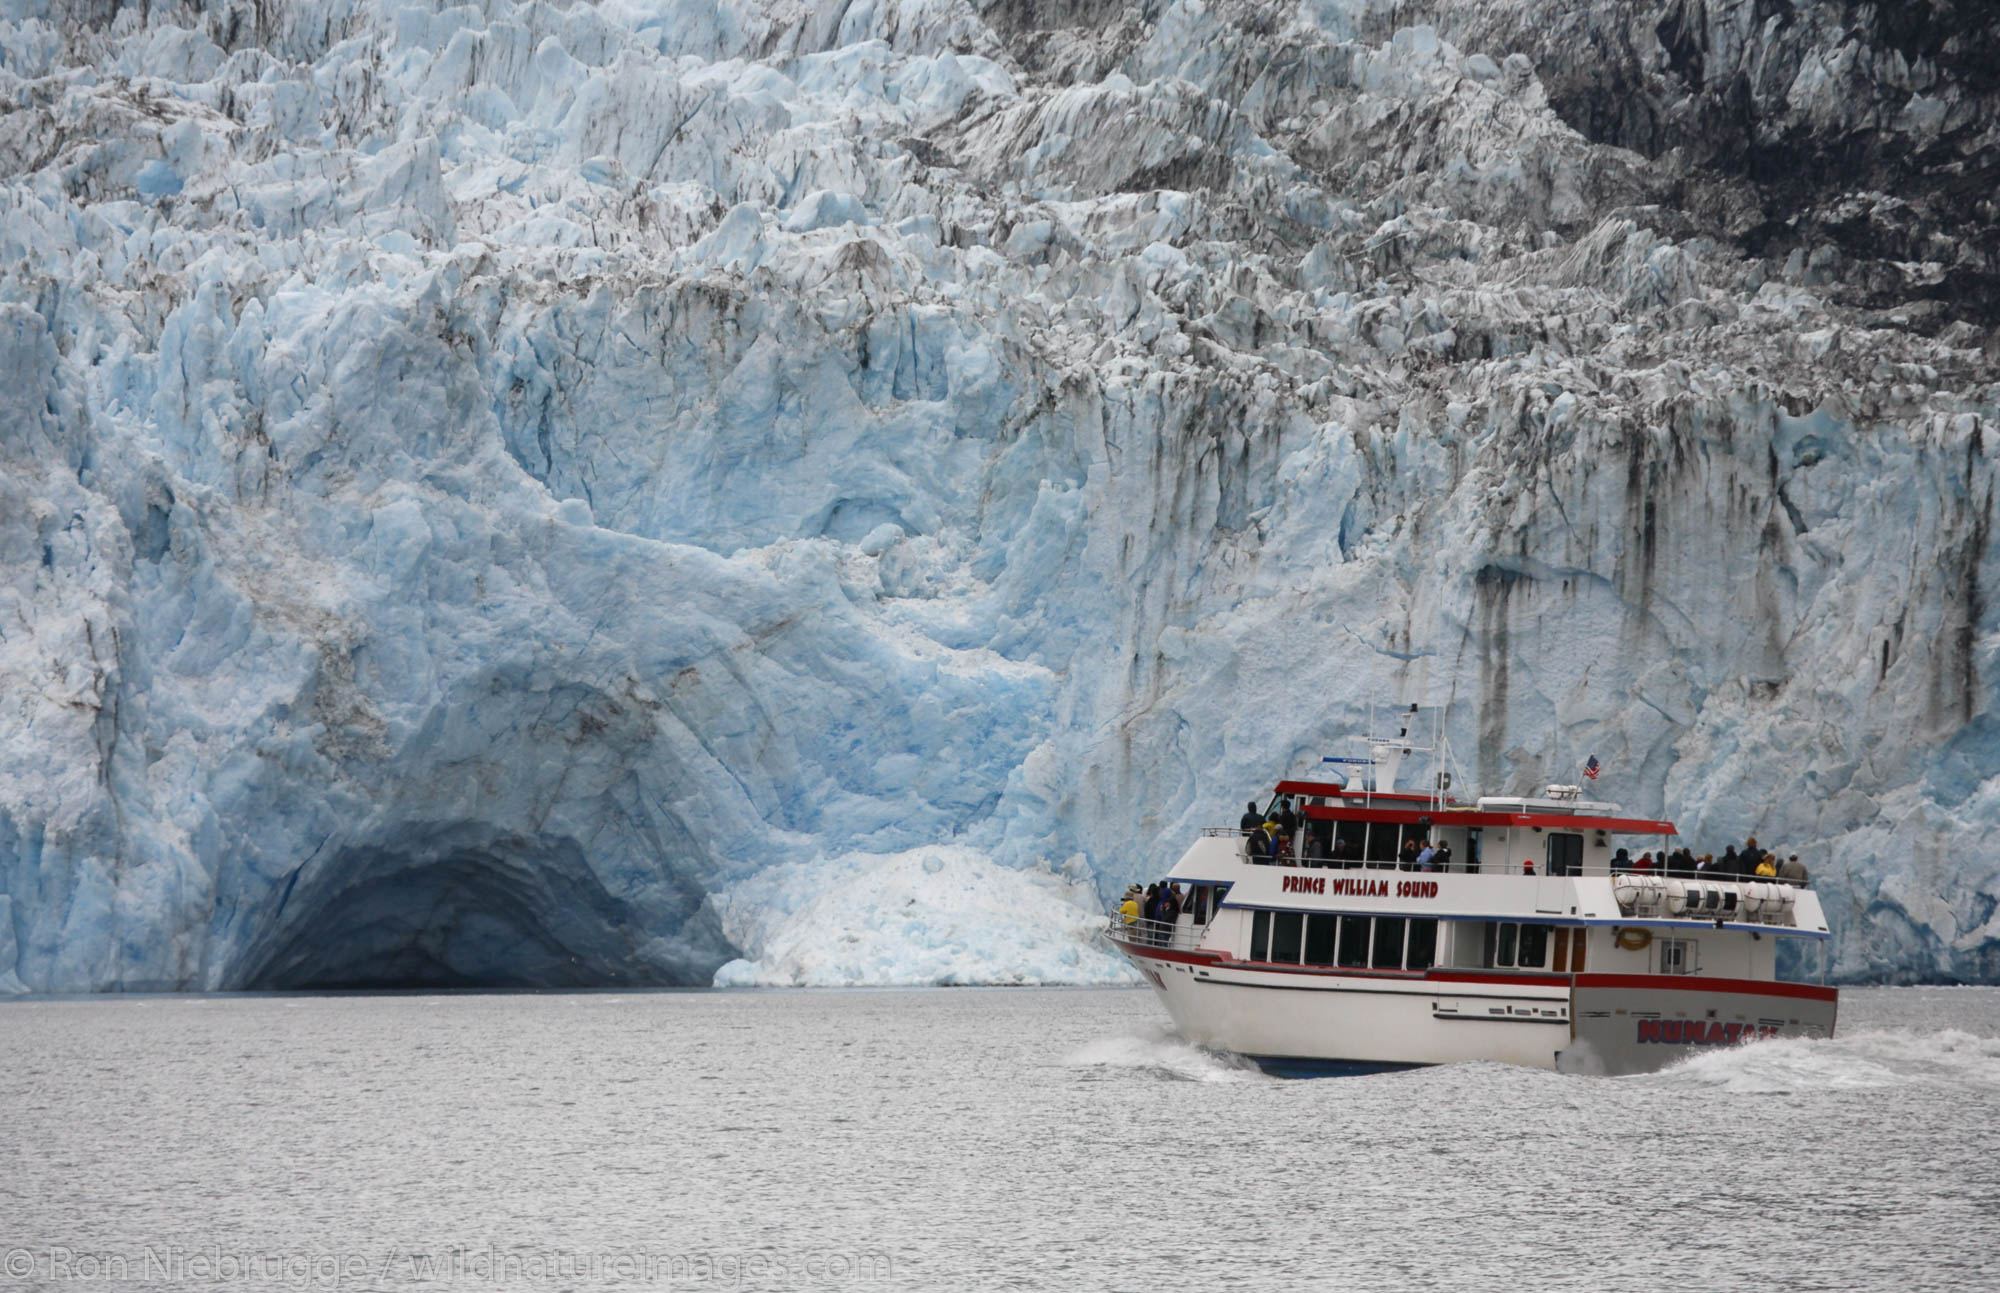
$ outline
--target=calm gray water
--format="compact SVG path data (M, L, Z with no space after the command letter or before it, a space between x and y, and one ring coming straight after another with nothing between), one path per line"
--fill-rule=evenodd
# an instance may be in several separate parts
M1144 991L1006 990L118 999L0 1004L0 1287L1181 1289L1186 1288L2000 1288L2000 990L1884 989L1846 992L1838 1039L1771 1043L1706 1056L1660 1076L1604 1080L1474 1064L1388 1076L1286 1082L1238 1069L1176 1041Z

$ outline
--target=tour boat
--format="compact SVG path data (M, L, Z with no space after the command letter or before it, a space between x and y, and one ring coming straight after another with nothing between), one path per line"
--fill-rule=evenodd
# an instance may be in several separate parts
M1289 1076L1375 1072L1475 1059L1610 1075L1652 1071L1690 1053L1767 1037L1831 1037L1839 998L1830 985L1780 979L1780 968L1793 969L1830 939L1824 912L1811 887L1775 881L1614 870L1617 852L1664 855L1676 833L1672 822L1623 816L1615 804L1585 800L1578 786L1551 786L1541 795L1459 803L1443 793L1450 776L1435 776L1435 794L1396 792L1396 768L1413 747L1374 742L1374 757L1328 761L1370 765L1363 788L1319 780L1280 780L1270 801L1292 803L1296 822L1275 862L1254 856L1243 829L1205 829L1164 879L1182 893L1185 907L1172 923L1112 916L1107 934L1158 994L1182 1036L1200 1045L1246 1056L1268 1072ZM1411 839L1449 845L1448 870L1412 870L1403 849Z

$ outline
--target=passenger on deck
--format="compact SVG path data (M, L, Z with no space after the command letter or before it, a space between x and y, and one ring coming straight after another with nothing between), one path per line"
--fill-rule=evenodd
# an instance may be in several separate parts
M1245 812L1239 820L1239 829L1246 833L1260 829L1264 820L1263 815L1258 811L1254 801L1249 801Z
M1778 875L1778 867L1775 852L1762 852L1753 873L1757 879L1775 879Z
M1415 869L1416 859L1421 847L1419 841L1413 837L1404 841L1400 852L1398 864L1400 869L1407 871Z
M1165 927L1167 922L1166 911L1171 891L1170 886L1165 882L1160 882L1151 887L1151 898L1146 907L1147 919L1153 923L1147 927L1153 943L1164 943L1168 937Z
M1777 869L1777 877L1782 881L1803 888L1809 884L1808 873L1800 861L1797 855L1793 854Z
M1124 925L1128 927L1134 924L1140 917L1140 900L1144 892L1136 883L1129 886L1118 909L1118 913L1122 919Z
M1436 848L1426 842L1417 854L1415 861L1415 869L1422 872L1429 872L1434 870Z
M1307 833L1306 865L1314 867L1325 867L1331 865L1330 861L1332 850L1331 836L1332 830L1331 823L1308 823Z
M1704 853L1697 858L1694 863L1693 874L1698 878L1709 878L1717 871L1713 853Z
M1293 835L1299 825L1299 819L1290 796L1280 798L1277 819L1280 831L1288 839Z
M1736 875L1741 878L1747 878L1755 874L1755 870L1762 859L1763 853L1757 844L1755 837L1751 836L1746 841L1745 848L1738 853Z
M1439 872L1449 872L1451 868L1451 852L1448 842L1441 841L1438 845L1432 860L1433 868Z
M1633 871L1638 872L1652 873L1656 868L1652 854L1648 851L1642 853L1640 857L1633 865Z
M1163 887L1158 906L1158 920L1165 926L1172 926L1182 911L1182 901L1177 887L1170 884ZM1170 937L1170 931L1163 931L1163 937Z
M1632 869L1633 863L1626 848L1620 847L1615 852L1610 862L1610 870L1615 874L1628 872Z
M1536 874L1535 865L1532 859L1523 860L1522 867L1522 873L1528 876L1532 876Z
M1718 879L1734 879L1739 873L1739 860L1735 847L1731 845L1726 847L1724 855L1715 863L1712 869Z

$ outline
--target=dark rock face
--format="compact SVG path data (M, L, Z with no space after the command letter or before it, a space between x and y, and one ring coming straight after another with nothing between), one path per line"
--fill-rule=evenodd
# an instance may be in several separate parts
M1588 139L1643 154L1651 201L1684 212L1696 228L1781 265L1795 255L1834 299L1863 309L1902 310L1913 324L1932 333L1960 320L1988 328L2000 319L2000 8L1980 0L1913 0L1909 3L1795 2L1791 0L1607 0L1581 4L1513 5L1438 0L1394 9L1395 22L1428 19L1465 48L1527 54L1559 114Z

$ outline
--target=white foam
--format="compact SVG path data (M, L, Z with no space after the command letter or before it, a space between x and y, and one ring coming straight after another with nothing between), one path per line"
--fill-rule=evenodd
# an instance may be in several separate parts
M1144 1032L1103 1037L1092 1041L1066 1057L1065 1063L1074 1067L1138 1070L1165 1080L1205 1082L1227 1082L1261 1079L1265 1076L1248 1058L1208 1050L1187 1042L1169 1028L1158 1028Z
M1917 1087L2000 1089L2000 1038L1980 1036L1954 1029L1931 1032L1882 1028L1845 1034L1829 1039L1776 1038L1704 1053L1637 1081L1710 1086L1741 1094L1786 1094L1798 1091L1891 1089Z

